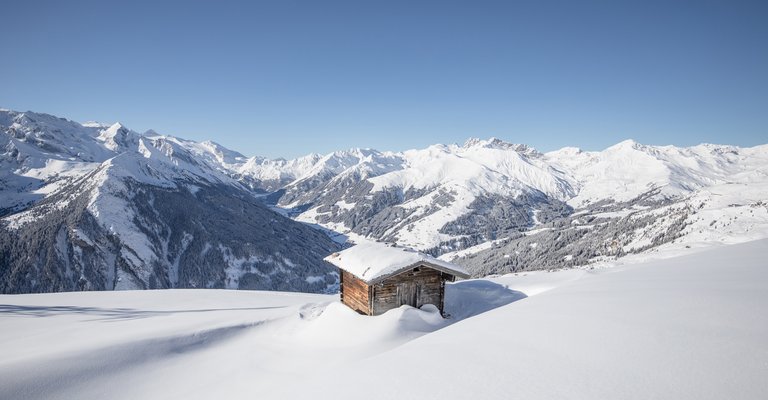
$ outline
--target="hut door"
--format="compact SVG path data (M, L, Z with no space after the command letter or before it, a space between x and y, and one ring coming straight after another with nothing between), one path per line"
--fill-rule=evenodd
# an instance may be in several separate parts
M420 291L420 286L413 282L403 282L398 284L397 289L397 306L408 305L418 308L421 305L418 302Z

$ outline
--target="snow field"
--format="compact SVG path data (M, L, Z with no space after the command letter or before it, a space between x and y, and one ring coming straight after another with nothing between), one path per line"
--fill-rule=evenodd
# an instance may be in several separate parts
M646 399L650 398L689 399L763 399L767 397L768 349L768 273L764 258L768 251L768 240L728 246L677 258L588 272L574 280L561 281L558 287L462 321L371 358L314 377L304 385L291 387L284 395L289 398L308 396L313 385L336 376L344 376L345 390L335 392L333 398L351 399L364 390L371 399L465 399L469 398L498 399L520 398L531 399ZM548 273L531 276L542 284Z
M597 398L762 399L767 396L768 314L763 312L768 302L767 240L715 248L680 257L603 269L526 273L458 282L447 287L446 310L453 316L445 321L432 306L419 310L404 306L377 317L361 316L339 303L336 296L291 293L214 290L180 290L0 296L0 344L4 356L0 362L0 397L17 399L176 398L355 398L363 390L369 398L504 399L509 397L591 399ZM336 384L343 378L344 391Z
M448 293L469 293L469 306L449 320L443 319L435 307L427 306L420 310L405 306L378 317L362 316L338 302L338 296L293 293L216 290L184 290L95 292L0 296L0 322L5 328L0 333L4 356L0 363L0 398L28 399L115 398L250 398L255 387L268 398L279 398L282 390L320 372L381 353L467 317L525 297L496 284L483 296L478 296L474 280L449 286ZM467 289L455 290L469 282Z

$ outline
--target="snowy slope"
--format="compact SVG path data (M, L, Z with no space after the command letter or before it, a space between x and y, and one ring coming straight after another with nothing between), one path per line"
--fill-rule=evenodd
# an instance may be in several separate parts
M600 264L633 255L655 255L678 254L689 248L703 248L726 244L740 243L768 237L768 182L755 181L744 183L728 183L709 186L674 201L646 201L615 204L578 210L568 217L542 225L518 235L484 243L461 250L444 253L439 258L465 266L476 276L481 276L526 270L547 269Z
M0 296L0 352L0 397L17 399L178 398L356 398L363 391L371 398L507 399L594 398L762 399L768 396L765 359L768 355L768 318L763 311L768 304L768 271L763 267L768 240L736 244L669 259L588 271L535 272L448 284L446 306L454 319L444 320L430 307L418 310L405 306L376 317L360 316L339 303L336 296L264 292L179 290ZM338 388L339 377L344 377L344 391Z
M348 378L347 390L339 394L339 398L354 398L354 394L379 382L399 382L395 385L378 385L377 390L368 392L370 398L468 398L503 399L513 397L531 399L558 398L581 399L610 398L635 399L660 398L689 399L759 399L768 396L766 357L768 353L768 314L762 311L768 304L768 273L763 257L768 251L768 242L760 241L663 261L611 270L585 277L570 284L463 321L374 358L361 361L334 372ZM325 373L302 388L301 393L309 394L309 386L331 376ZM407 373L397 365L418 365L421 373Z

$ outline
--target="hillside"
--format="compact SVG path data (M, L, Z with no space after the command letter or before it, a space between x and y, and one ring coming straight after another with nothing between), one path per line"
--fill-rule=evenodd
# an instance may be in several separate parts
M336 296L273 292L176 290L0 296L0 348L4 355L0 365L0 397L17 399L254 398L358 398L361 391L371 398L505 399L518 396L529 399L568 398L764 399L767 395L765 358L768 353L768 319L763 311L768 301L768 271L763 267L768 241L760 240L656 261L630 257L634 263L600 269L518 274L448 284L446 308L454 317L444 321L431 307L419 310L404 306L377 317L360 316L339 303ZM343 390L336 384L345 376Z
M119 125L81 124L44 114L0 111L0 144L5 153L0 154L0 210L4 215L0 223L0 293L15 293L90 290L175 288L234 288L324 292L336 288L338 276L334 268L321 259L340 247L323 233L284 217L268 208L245 186L227 174L222 165L241 156L210 143L195 143L150 132L139 134Z
M353 238L363 237L417 248L468 267L475 276L529 270L580 266L664 247L699 246L714 242L736 242L768 237L768 145L746 148L724 145L703 144L687 148L645 145L628 140L598 152L567 148L543 154L527 146L492 138L487 140L471 139L462 145L437 145L398 153L356 149L282 162L282 188L271 197L277 207L300 221L320 225ZM256 186L265 172L274 173L275 164L252 159L238 170L240 175L253 177Z

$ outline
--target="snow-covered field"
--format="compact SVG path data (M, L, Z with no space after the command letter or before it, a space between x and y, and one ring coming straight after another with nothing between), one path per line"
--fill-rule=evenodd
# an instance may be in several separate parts
M132 399L215 398L302 399L306 398L537 399L768 399L768 285L768 239L741 244L727 245L678 257L601 269L530 273L459 282L448 287L446 308L453 318L444 321L434 310L403 307L377 317L360 316L337 302L337 296L288 293L215 290L129 291L0 296L0 399Z

